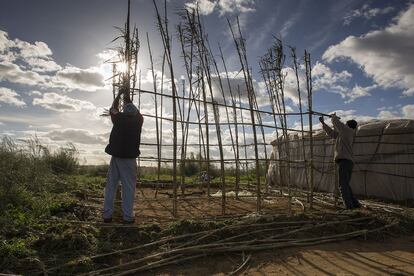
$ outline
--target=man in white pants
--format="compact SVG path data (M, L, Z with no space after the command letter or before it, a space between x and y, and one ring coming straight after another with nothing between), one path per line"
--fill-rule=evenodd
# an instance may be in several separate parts
M122 187L122 210L124 223L134 223L135 219L133 210L135 194L137 168L136 159L140 153L139 149L141 132L143 122L143 118L139 111L129 99L124 99L125 104L123 112L119 112L119 101L122 91L115 99L110 109L110 113L113 126L110 136L109 143L104 151L112 156L109 167L105 191L105 195L103 217L105 223L111 222L114 209L114 204L115 196L119 181L121 181Z

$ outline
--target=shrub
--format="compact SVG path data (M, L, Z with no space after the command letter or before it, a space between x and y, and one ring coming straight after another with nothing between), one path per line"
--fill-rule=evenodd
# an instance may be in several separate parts
M47 179L50 174L47 166L43 160L37 156L32 154L28 147L21 147L8 137L3 137L0 142L0 207L3 207L9 203L22 203L26 201L26 191L28 190L38 192L46 188Z
M15 238L13 239L0 241L0 267L11 267L15 266L19 264L19 259L30 256L33 252L27 244L25 239Z
M49 153L46 157L46 160L50 167L53 173L58 174L74 174L78 166L78 151L72 143L70 143L65 147L60 148L53 153Z
M96 177L106 177L106 176L108 172L109 165L108 164L105 164L101 165L84 165L79 167L78 172L79 174L91 176Z
M36 136L24 141L18 141L19 143L4 135L0 140L0 208L3 209L6 205L10 203L17 206L21 205L25 206L29 204L30 198L34 195L38 195L50 191L56 187L57 180L54 174L59 174L63 173L67 174L74 173L78 167L77 151L73 144L60 148L53 152L41 144L39 140Z

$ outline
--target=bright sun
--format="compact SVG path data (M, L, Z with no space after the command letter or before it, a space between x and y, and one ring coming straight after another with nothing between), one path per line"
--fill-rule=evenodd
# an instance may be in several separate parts
M116 63L117 71L119 72L126 73L127 71L127 64L124 62L119 62L121 63Z

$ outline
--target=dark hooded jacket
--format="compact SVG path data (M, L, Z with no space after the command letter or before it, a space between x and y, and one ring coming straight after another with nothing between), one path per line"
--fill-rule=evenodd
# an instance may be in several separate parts
M105 147L105 152L115 157L124 158L137 158L140 154L140 150L139 150L143 118L139 111L136 115L127 114L119 112L111 112L111 119L113 123L113 127L110 135L109 144Z

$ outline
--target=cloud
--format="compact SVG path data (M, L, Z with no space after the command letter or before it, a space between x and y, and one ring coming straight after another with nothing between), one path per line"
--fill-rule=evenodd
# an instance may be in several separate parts
M375 90L373 89L377 88L377 85L373 85L365 87L362 87L358 85L355 85L352 90L348 93L346 95L349 99L345 102L348 103L352 102L358 98L367 96L371 96L371 95L370 91Z
M30 43L19 39L15 39L14 42L13 48L17 48L19 55L23 58L36 57L40 57L47 58L53 54L51 50L46 43L39 41L37 41L33 44Z
M373 79L375 83L384 88L391 88L391 87L403 89L403 95L408 96L414 95L414 55L411 53L414 48L414 3L407 10L402 13L396 18L396 22L384 29L372 31L358 37L354 36L350 36L338 44L329 47L323 55L323 59L329 62L342 58L350 60L358 65L367 75Z
M393 11L394 7L389 6L382 9L378 8L370 8L368 4L364 4L360 9L356 9L351 11L346 14L344 18L343 25L347 26L351 24L352 21L359 18L363 18L366 20L368 20L379 15L383 15Z
M50 124L43 126L46 128L55 129L60 128L63 126L56 124Z
M376 117L375 116L361 115L356 112L357 111L352 109L350 110L335 110L327 113L329 114L336 113L341 119L341 121L345 122L348 120L354 119L355 120L359 123L363 122L367 122L376 119Z
M229 76L228 80L227 80L225 71L220 74L221 81L223 86L223 91L226 98L227 103L231 105L231 94L235 99L238 103L239 93L240 92L241 101L244 103L248 103L247 91L244 78L242 73L234 72L228 72L228 76ZM220 103L224 103L220 85L219 76L215 75L211 76L212 81L213 93L214 99ZM210 95L209 96L210 99Z
M58 72L56 76L58 81L64 83L68 87L74 89L78 89L92 91L96 90L104 86L104 79L98 70L93 68L89 69L82 69L71 66L69 66Z
M208 15L214 12L214 11L218 11L220 16L224 16L226 14L238 13L240 14L250 12L255 12L254 4L254 0L194 0L191 2L187 2L185 5L187 8L194 9L198 6L200 14L204 15Z
M17 65L13 63L7 62L2 62L0 65L0 81L6 80L12 83L22 84L31 86L38 85L44 85L47 83L46 80L49 79L49 76L42 76L38 73L33 71L27 70L23 70Z
M299 97L298 92L297 81L294 70L289 67L287 67L282 70L282 73L286 75L285 79L284 90L285 97L291 100L294 104L298 105L299 103ZM302 104L306 104L307 102L306 78L304 71L300 69L304 68L298 68L299 86L300 84L301 98Z
M243 74L235 71L233 72L228 72L229 77L228 81L225 72L220 73L221 83L222 81L223 90L227 105L232 105L232 100L231 95L233 95L237 107L239 104L239 91L240 93L240 100L243 105L248 105L248 93L246 87L245 80ZM253 78L253 87L256 97L257 104L261 106L271 105L266 91L264 82L258 81ZM219 77L216 75L212 75L212 80L213 96L215 101L222 104L224 103L224 100L220 86ZM208 91L208 99L211 98Z
M242 104L246 106L249 104L246 86L243 74L240 72L235 71L231 72L228 72L230 78L227 80L225 72L220 73L223 89L227 104L231 106L231 96L230 89L236 102L237 107L239 104L239 91L240 93L240 99ZM289 99L293 104L298 105L299 101L298 91L296 79L293 69L289 67L287 67L282 70L285 76L284 91L285 99ZM271 104L265 82L259 80L253 79L253 87L255 94L257 103L259 107L270 106ZM224 102L219 82L218 76L212 76L213 95L215 100L220 103L224 103ZM306 104L306 99L307 95L306 88L306 81L304 75L299 72L299 78L302 102L302 104ZM292 107L288 105L290 102L285 102L287 112L293 111ZM230 88L229 87L230 82Z
M346 85L352 77L352 74L346 70L339 72L332 71L331 68L324 64L319 62L318 61L312 69L312 74L314 82L313 85L315 89L319 90L324 90L340 94L345 99L347 89Z
M330 114L336 112L338 116L340 116L342 121L346 121L351 119L355 119L359 122L365 122L375 120L382 120L405 119L414 119L414 107L413 103L408 105L403 106L397 105L399 106L394 106L382 107L378 109L379 113L376 116L362 115L354 110L353 109L349 110L336 110L328 112L326 113Z
M380 119L386 120L391 119L396 119L394 118L399 117L397 116L399 115L394 112L387 110L383 110L379 112L378 117Z
M52 58L53 53L46 43L38 41L31 43L17 39L9 39L7 32L0 31L0 81L7 81L14 83L45 88L45 89L56 88L70 90L96 91L97 89L104 88L104 77L100 69L95 67L84 69L78 68L69 64L63 67L56 63Z
M115 58L119 57L119 53L115 50L111 49L106 49L96 55L96 56L104 62L111 60L113 61Z
M26 106L26 104L22 99L21 101L20 97L15 91L8 88L0 87L0 102L6 103L6 104L18 107L22 107Z
M287 20L283 25L280 31L281 38L285 38L288 34L290 30L299 20L302 15L302 13L301 12L297 12Z
M51 68L47 69L45 64L38 64L37 67L32 67L28 70L23 69L19 66L13 63L8 62L0 63L0 81L5 80L14 83L45 88L60 88L70 90L78 89L85 91L95 91L104 87L104 77L96 68L82 69L73 66L67 67L57 72L55 76L51 76L46 74L39 74Z
M185 4L186 7L190 9L196 9L198 5L199 13L203 15L207 15L213 12L217 5L217 1L203 0L194 0L196 1L190 2Z
M8 35L7 32L0 30L0 52L4 52L7 49L12 45L11 41L8 39Z
M401 110L402 110L402 114L404 117L414 119L414 104L409 104L411 105L407 105L403 106Z
M26 69L30 69L37 72L50 72L60 70L62 66L60 66L53 61L52 56L53 53L49 47L45 42L37 41L33 43L34 44L18 39L12 40L8 38L8 34L5 32L0 30L0 53L2 53L2 57L0 60L2 62L11 62L9 63L17 62L21 67Z
M55 93L45 93L42 98L35 98L32 103L34 106L37 105L47 109L59 112L78 111L83 110L81 109L88 110L95 110L96 108L91 102L74 99L69 97L60 95Z
M217 2L219 7L219 12L221 16L227 13L241 13L254 12L255 8L253 6L254 4L254 0L221 0Z
M312 69L313 81L313 85L316 90L322 90L339 94L343 99L346 99L345 103L350 103L361 97L371 96L371 91L377 88L379 85L373 85L364 87L357 84L351 89L349 83L352 77L352 74L346 70L339 72L333 71L330 67L323 63L317 62L315 66Z
M37 91L32 91L27 94L30 96L40 96L43 94L41 92Z
M38 72L52 72L57 71L62 69L63 68L54 61L49 59L45 59L36 57L29 57L25 59L25 60L31 69L32 70Z
M106 138L107 134L95 134L83 129L65 129L63 130L52 130L45 134L45 136L54 141L63 141L82 144L98 144L102 145L108 142Z

